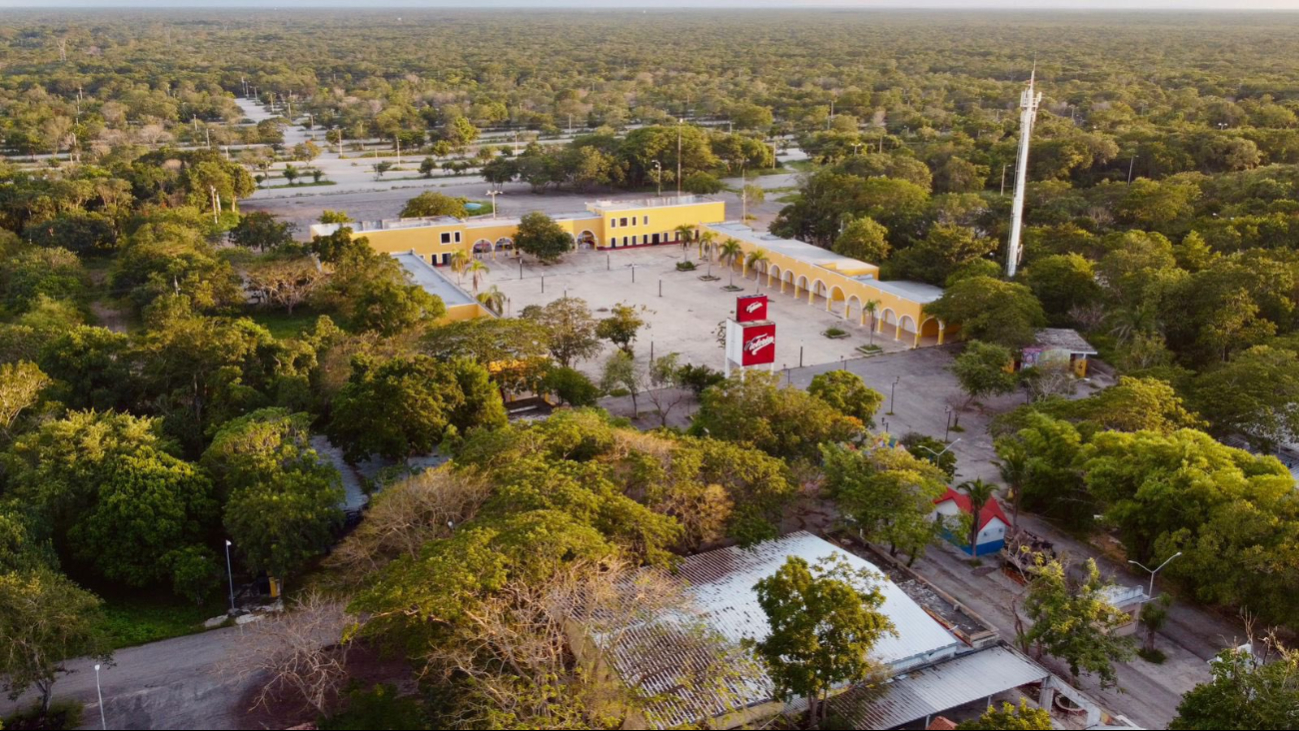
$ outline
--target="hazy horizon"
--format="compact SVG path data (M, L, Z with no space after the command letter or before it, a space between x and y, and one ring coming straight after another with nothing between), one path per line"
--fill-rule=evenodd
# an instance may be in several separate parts
M42 2L27 0L0 0L0 8L46 9L55 8L80 9L126 9L157 10L183 8L229 9L233 7L278 10L321 8L374 11L388 9L456 9L465 10L498 9L564 10L579 9L643 10L666 9L819 9L1000 10L1067 11L1105 10L1110 11L1213 11L1228 12L1251 11L1299 11L1299 0L1079 0L534 0L530 2L515 0L386 0L376 4L360 4L352 0L281 0L271 3L260 0L49 0Z

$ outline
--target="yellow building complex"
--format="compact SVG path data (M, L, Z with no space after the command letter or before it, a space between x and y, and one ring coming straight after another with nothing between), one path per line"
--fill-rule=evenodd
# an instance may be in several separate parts
M916 346L943 343L946 324L923 313L924 306L942 296L939 287L913 282L878 280L879 267L831 252L817 246L756 231L739 223L726 221L724 202L706 197L685 195L629 201L597 201L588 203L584 212L551 216L573 239L574 248L608 250L682 242L681 227L693 228L696 236L711 230L716 247L731 239L738 242L746 255L733 264L745 276L765 281L768 288L839 314L847 321ZM397 256L418 281L445 300L449 319L457 320L490 314L435 270L450 263L453 252L462 251L481 257L513 254L519 219L484 216L465 219L450 217L396 219L350 224L356 236L365 236L375 250ZM340 224L318 224L311 227L312 236L334 233ZM748 263L750 252L763 252L750 270Z

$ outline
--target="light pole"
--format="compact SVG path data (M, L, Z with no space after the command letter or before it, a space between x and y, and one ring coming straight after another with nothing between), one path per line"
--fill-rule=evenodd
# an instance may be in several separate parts
M938 459L944 454L951 450L955 445L961 441L961 438L959 438L950 444L943 450L939 452L936 452L930 448L924 445L916 445L929 452L935 456L935 464L937 464Z
M946 418L945 425L945 431L944 442L948 442L950 434L952 409L950 405L946 405L945 408L945 414Z
M102 692L100 684L100 673L101 665L97 663L93 666L95 671L97 696L101 720L101 728L106 730L106 720L102 696Z
M227 562L230 607L232 613L235 609L235 597L233 585L233 579L230 555L230 549L232 543L228 538L225 542L225 550Z
M661 185L661 164L659 160L654 160L654 164L656 172L657 194L660 198L662 194Z
M486 193L492 198L492 217L494 221L496 218L496 197L502 192L498 190L490 189Z
M1137 566L1150 573L1151 576L1149 584L1148 596L1153 600L1153 587L1156 576L1158 572L1173 560L1182 555L1181 550L1170 557L1153 570L1134 560L1128 560L1129 563Z
M900 380L900 376L897 376L891 386L889 408L888 415L894 415L894 399L896 386Z

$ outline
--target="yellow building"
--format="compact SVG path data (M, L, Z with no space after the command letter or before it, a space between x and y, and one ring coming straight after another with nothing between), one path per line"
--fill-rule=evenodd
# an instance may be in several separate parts
M947 328L943 322L924 313L924 306L942 296L941 288L917 282L879 280L879 267L795 240L783 239L725 219L725 203L704 196L684 195L625 201L596 201L588 203L584 212L551 216L571 236L576 249L616 249L682 242L681 226L711 232L715 238L714 252L729 239L738 242L745 255L733 265L748 277L765 282L768 288L826 309L861 327L873 327L877 333L916 346L943 343ZM416 279L447 301L449 319L464 319L488 314L477 302L443 290L459 289L435 269L449 264L453 253L460 250L481 258L512 254L520 219L485 216L463 219L444 217L395 219L349 224L356 236L365 236L375 250L397 256ZM312 235L327 235L337 230L340 224L316 224L309 229ZM754 250L763 254L750 270L747 259Z
M725 203L700 196L682 195L631 201L596 201L588 204L585 212L551 216L573 238L575 249L611 249L677 242L681 240L677 227L722 222L725 218ZM512 250L520 219L485 216L466 219L443 217L395 219L350 224L354 234L366 237L375 250L391 254L409 252L436 266L449 264L452 253L460 249L482 257ZM337 230L340 224L318 224L311 227L311 235L326 235Z
M861 327L873 327L877 333L917 346L944 343L947 327L941 320L925 314L924 306L942 297L942 288L918 282L879 280L878 266L840 255L813 245L761 232L735 222L702 225L700 229L714 233L717 249L730 240L738 242L745 255L732 264L746 276L765 284L767 288L826 309ZM750 267L749 258L753 251L761 251L763 256Z

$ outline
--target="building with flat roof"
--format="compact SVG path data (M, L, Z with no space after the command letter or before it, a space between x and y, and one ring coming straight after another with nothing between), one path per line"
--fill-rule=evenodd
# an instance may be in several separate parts
M761 232L737 222L725 221L725 202L704 196L682 195L630 200L598 200L587 203L585 211L550 216L570 235L574 249L613 249L670 244L683 245L706 234L713 242L704 249L710 260L716 261L718 249L728 241L738 242L744 255L730 264L743 275L769 287L837 314L851 324L912 345L943 344L947 329L945 322L926 314L923 308L943 295L940 287L909 281L879 281L879 267L814 245ZM447 266L457 250L482 258L513 254L520 219L481 216L463 219L439 216L334 224L311 225L311 235L327 235L347 224L357 236L365 236L376 251L412 257L434 267ZM414 273L418 271L409 260L406 267Z
M841 255L814 245L758 231L738 222L702 225L701 230L712 231L719 245L731 240L738 242L744 252L743 261L736 263L746 277L750 276L783 294L807 300L810 305L820 305L858 327L873 327L876 332L913 345L944 343L947 329L945 322L924 313L925 306L941 297L942 289L928 284L900 280L880 281L879 266ZM749 257L755 250L763 253L750 267Z
M702 196L684 195L624 201L595 201L588 203L586 211L551 216L572 238L576 249L612 249L682 242L681 226L697 228L700 224L723 221L725 216L725 202ZM317 224L310 227L311 235L329 235L343 225L348 225L356 236L365 236L375 250L386 253L409 252L436 266L448 265L453 252L460 250L479 256L492 256L513 251L520 219L488 215L462 219L446 216L365 221L351 224Z

